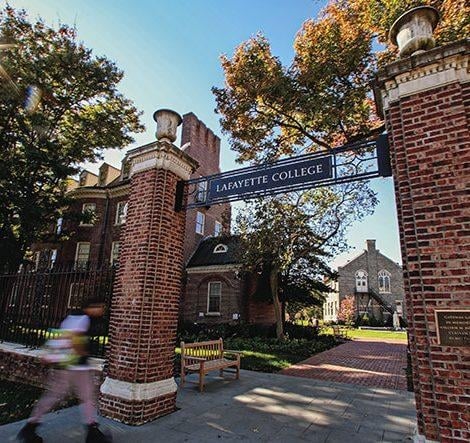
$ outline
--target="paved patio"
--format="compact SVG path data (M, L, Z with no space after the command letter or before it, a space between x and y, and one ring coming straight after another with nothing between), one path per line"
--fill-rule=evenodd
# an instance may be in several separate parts
M111 430L115 443L174 442L208 442L217 441L306 442L397 442L410 441L415 425L414 395L405 391L368 387L275 374L265 374L242 370L240 381L208 377L206 392L200 394L192 384L179 389L177 405L180 409L175 413L139 427L132 427L101 418L102 427ZM78 407L68 409L49 414L39 432L47 443L83 443L84 432L79 423ZM0 427L0 441L15 441L15 436L24 422L19 422Z
M322 380L333 381L364 386L403 390L407 390L406 375L404 369L407 365L406 356L406 342L395 340L368 340L351 341L311 357L282 371L283 374Z

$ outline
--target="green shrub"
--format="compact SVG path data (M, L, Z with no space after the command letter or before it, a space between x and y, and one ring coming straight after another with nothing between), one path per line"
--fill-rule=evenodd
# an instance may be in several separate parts
M177 341L178 345L181 341L190 342L194 342L208 340L214 340L220 338L226 339L238 337L239 338L255 338L259 337L268 338L275 338L276 334L275 325L251 324L242 323L238 324L230 324L226 323L213 325L191 323L182 323L178 326ZM319 332L310 326L304 326L286 322L285 327L285 333L288 338L293 339L301 339L314 340Z
M254 338L250 339L240 338L233 338L225 341L224 346L227 349L253 351L255 352L293 355L297 355L306 358L314 354L328 349L336 345L334 337L330 335L320 335L315 340L295 339L280 340L272 338Z
M288 338L315 340L318 336L318 332L319 328L314 328L311 326L304 326L287 322L286 323L284 329L285 333Z

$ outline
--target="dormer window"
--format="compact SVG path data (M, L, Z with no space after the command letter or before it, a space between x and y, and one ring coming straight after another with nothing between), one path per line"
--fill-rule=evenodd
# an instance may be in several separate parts
M224 253L228 251L228 247L224 244L219 244L214 248L213 253Z

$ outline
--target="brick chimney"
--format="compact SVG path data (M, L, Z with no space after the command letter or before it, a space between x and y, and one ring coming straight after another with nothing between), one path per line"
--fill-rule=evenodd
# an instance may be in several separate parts
M374 239L368 239L367 241L366 239L367 250L368 252L373 253L376 251L376 240Z

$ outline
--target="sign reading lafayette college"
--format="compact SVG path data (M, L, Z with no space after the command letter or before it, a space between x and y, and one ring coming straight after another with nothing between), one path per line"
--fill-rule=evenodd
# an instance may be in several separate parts
M470 346L470 309L468 310L436 310L435 313L438 341L440 345L445 346L466 347Z
M274 164L257 170L239 174L228 177L215 177L210 181L209 188L209 200L215 200L221 198L252 193L301 184L318 181L332 177L332 160L331 155L319 158L314 158L299 162L288 164L278 165Z

